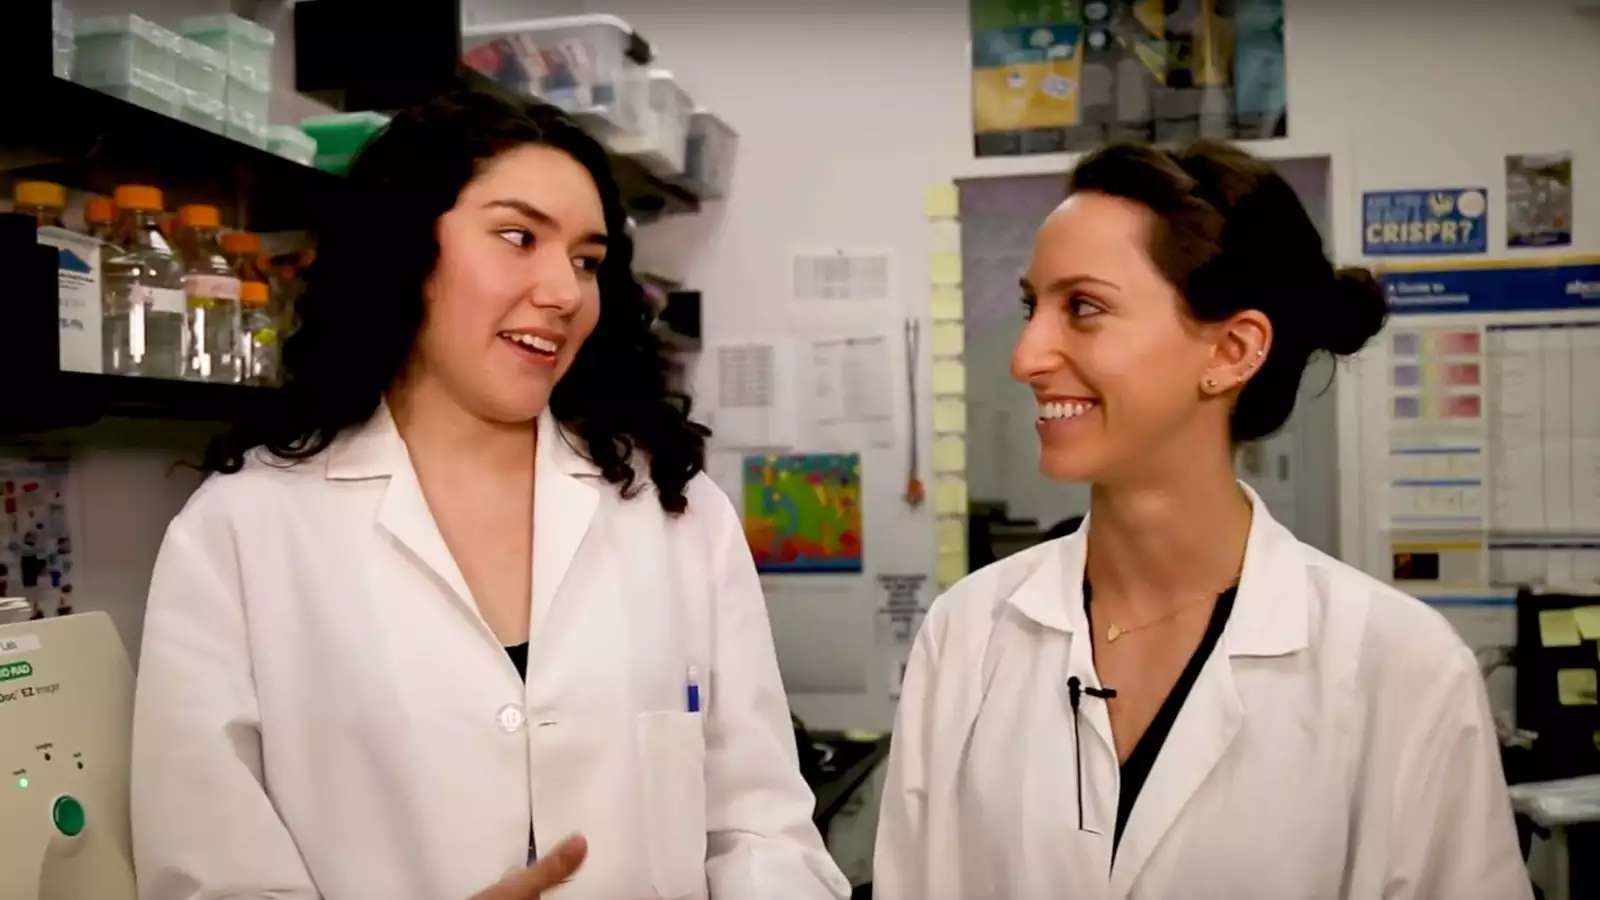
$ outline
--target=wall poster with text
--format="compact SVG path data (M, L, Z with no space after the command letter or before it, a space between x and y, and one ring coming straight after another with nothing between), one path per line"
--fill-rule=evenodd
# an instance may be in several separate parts
M1179 142L1193 138L1256 139L1287 135L1283 0L971 0L974 135L976 156L999 156L1086 150L1116 140Z
M1362 243L1364 255L1437 255L1483 253L1487 248L1487 192L1483 187L1420 189L1364 192L1362 202Z

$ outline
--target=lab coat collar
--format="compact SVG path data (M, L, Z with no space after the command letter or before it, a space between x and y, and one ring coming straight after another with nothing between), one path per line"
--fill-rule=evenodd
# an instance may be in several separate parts
M340 435L327 451L326 477L333 480L358 480L387 477L410 465L408 453L386 401L380 401L377 409L367 422ZM538 462L550 462L561 472L577 477L600 477L599 468L575 448L579 440L558 424L548 409L538 417Z
M334 480L360 480L385 478L389 481L378 510L377 521L437 576L476 619L480 617L466 581L443 539L427 503L405 445L386 403L361 427L340 437L328 451L327 478ZM577 450L579 440L565 431L548 410L538 416L534 490L532 623L544 618L588 530L598 506L601 479L598 467Z
M1222 640L1228 656L1276 656L1295 652L1309 645L1310 590L1300 543L1285 527L1273 519L1257 492L1240 482L1253 508L1241 579L1234 606ZM1060 541L1055 553L1046 553L1041 562L1008 598L1012 607L1042 626L1071 634L1088 629L1082 591L1090 520L1087 516L1078 530Z

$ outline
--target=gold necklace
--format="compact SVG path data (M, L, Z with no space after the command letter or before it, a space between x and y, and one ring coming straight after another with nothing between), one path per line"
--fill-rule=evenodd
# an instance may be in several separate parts
M1130 627L1125 627L1113 622L1108 624L1106 635L1107 644L1114 643L1120 638L1128 634L1155 626L1170 620L1187 611L1204 599L1214 598L1229 589L1237 586L1243 571L1235 575L1229 584L1215 594L1193 600L1166 614L1143 624Z

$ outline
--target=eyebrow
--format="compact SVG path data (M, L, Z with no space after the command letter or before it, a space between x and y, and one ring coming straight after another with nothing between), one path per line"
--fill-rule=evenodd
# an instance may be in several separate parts
M559 230L560 224L553 216L521 200L513 198L491 200L483 208L500 208L512 210L534 223L553 229ZM591 232L582 236L581 243L609 246L608 236L601 232Z
M1120 287L1112 282L1086 274L1080 274L1054 279L1046 287L1044 293L1053 294L1064 293L1077 286L1084 284L1093 284L1120 291ZM1023 276L1019 280L1020 287L1026 294L1033 295L1038 293L1027 277Z

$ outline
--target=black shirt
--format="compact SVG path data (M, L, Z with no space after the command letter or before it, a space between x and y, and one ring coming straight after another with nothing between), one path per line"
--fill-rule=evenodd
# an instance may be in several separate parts
M1150 724L1120 768L1120 788L1113 843L1114 855L1134 805L1176 719L1201 670L1218 642L1233 608L1237 587L1230 587L1218 597L1205 632L1199 644ZM1086 614L1092 635L1093 627L1090 584L1085 580L1083 587Z
M522 679L526 682L529 645L528 641L524 643L504 648Z
M521 677L526 683L529 645L528 641L521 644L503 647ZM528 840L528 862L531 866L536 854L536 843L534 831L530 828Z

